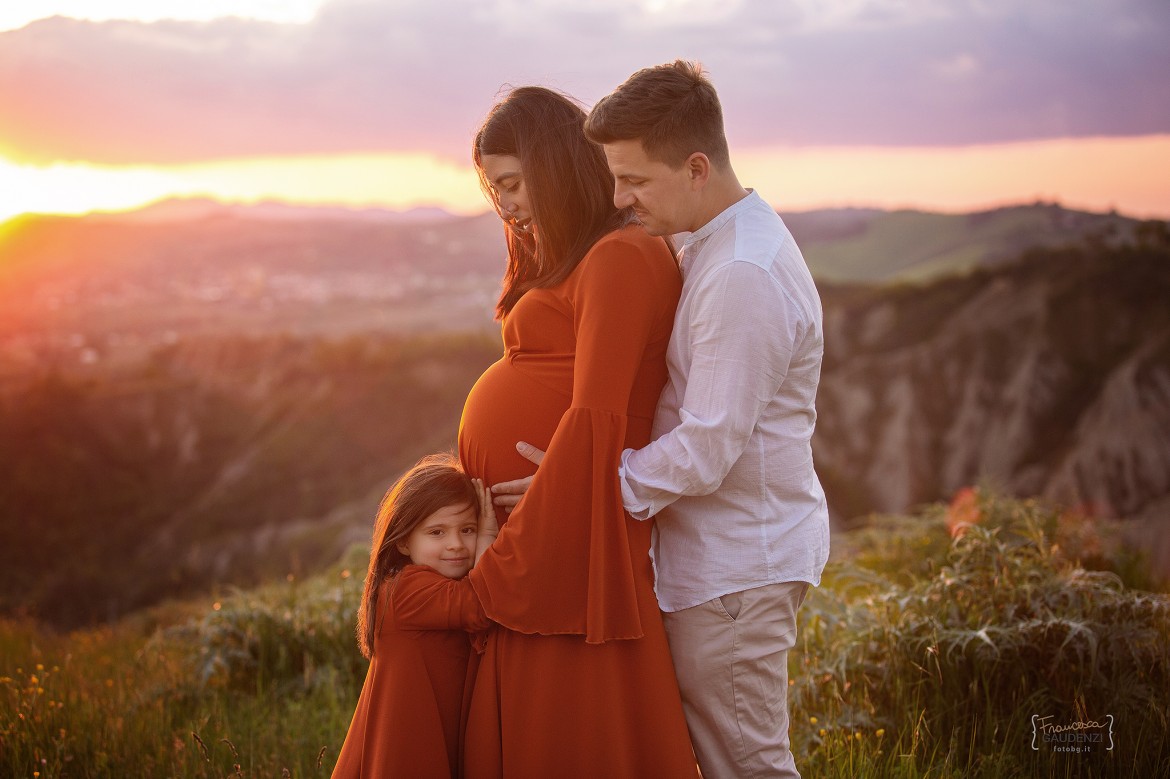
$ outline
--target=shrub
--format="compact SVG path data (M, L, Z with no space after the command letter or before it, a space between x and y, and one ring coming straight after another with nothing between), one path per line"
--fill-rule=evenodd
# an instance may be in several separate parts
M270 692L304 694L321 684L360 687L368 663L356 648L355 623L368 549L356 548L347 553L347 562L331 573L300 583L290 574L285 582L249 591L235 590L214 604L204 616L161 632L155 640L187 655L195 674L192 679L199 689L220 688L262 694Z
M841 740L880 731L887 741L885 770L894 770L895 756L959 771L961 775L1030 775L1063 765L1067 774L1155 776L1170 773L1164 693L1170 686L1170 597L1127 589L1115 572L1084 570L1051 534L1060 528L1059 513L1032 501L1005 500L978 493L978 524L970 524L954 539L942 565L932 574L894 580L876 571L834 562L826 575L829 586L813 593L802 611L802 667L793 675L794 741L799 754L820 749L824 760ZM1113 714L1120 748L1073 755L1032 749L1033 713L1060 722L1099 720Z

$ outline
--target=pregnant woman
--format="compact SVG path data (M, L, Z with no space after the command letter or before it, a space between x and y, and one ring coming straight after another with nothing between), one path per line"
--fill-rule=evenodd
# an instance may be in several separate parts
M623 510L617 474L620 451L648 443L655 406L666 377L664 357L681 283L679 269L663 240L650 237L612 202L613 182L600 149L583 138L584 112L569 99L541 87L517 88L492 110L475 138L473 157L485 190L504 222L509 257L497 313L502 320L505 355L485 372L468 396L459 431L459 454L468 473L491 484L532 475L535 467L516 452L515 441L525 440L548 451L523 501L507 518L496 541L467 578L496 627L488 637L469 700L465 750L466 777L696 777L696 771L670 655L655 594L649 551L651 526L630 520Z

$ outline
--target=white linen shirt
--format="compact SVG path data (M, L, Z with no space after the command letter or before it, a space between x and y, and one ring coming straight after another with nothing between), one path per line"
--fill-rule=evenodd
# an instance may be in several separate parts
M755 192L751 192L684 240L680 254L684 281L667 355L669 377L655 413L652 443L641 449L623 451L619 470L624 506L637 520L657 516L652 552L660 608L676 612L733 592L779 582L802 581L817 585L829 551L828 505L813 466L811 442L816 417L814 403L823 354L822 312L819 296L802 254L781 218Z

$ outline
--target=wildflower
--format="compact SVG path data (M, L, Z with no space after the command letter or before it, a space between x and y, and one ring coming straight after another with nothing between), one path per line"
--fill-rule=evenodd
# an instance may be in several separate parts
M45 669L44 668L43 664L38 663L35 667L37 671L42 671Z
M855 731L854 733L854 737L855 739L860 741L863 737L861 732L859 731Z
M882 728L880 728L875 731L875 735L879 738L883 737L886 731Z
M107 688L112 688L114 685L114 680L109 678L105 679L105 684Z
M952 537L957 538L963 535L968 527L979 523L982 517L978 502L978 493L973 487L964 487L956 492L946 511L946 524Z
M341 577L342 579L346 579L350 578L351 574L350 570L348 569L343 569L341 573Z
M818 719L814 716L810 716L809 718L810 724L815 725L818 723Z
M821 728L818 732L821 737L822 737L826 736L827 732L825 728Z

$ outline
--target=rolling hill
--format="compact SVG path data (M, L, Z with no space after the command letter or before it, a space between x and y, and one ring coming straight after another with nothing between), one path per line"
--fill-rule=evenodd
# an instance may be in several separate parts
M491 217L398 219L330 214L317 219L229 212L205 204L201 210L66 220L39 218L4 225L0 239L0 613L26 613L65 627L110 619L164 598L317 569L368 536L377 500L395 475L421 454L453 444L462 402L476 377L501 351L489 317L498 282L499 226ZM825 306L826 351L814 452L836 522L871 512L901 512L979 482L1015 495L1040 496L1101 516L1137 517L1146 546L1163 545L1170 500L1170 240L1166 223L1122 220L1113 231L1090 215L1062 215L1046 206L944 219L954 241L968 229L981 254L974 269L927 279L820 283ZM809 247L894 246L890 227L917 216L866 212L824 212L789 218ZM1012 224L1046 214L1068 229L1006 261Z

